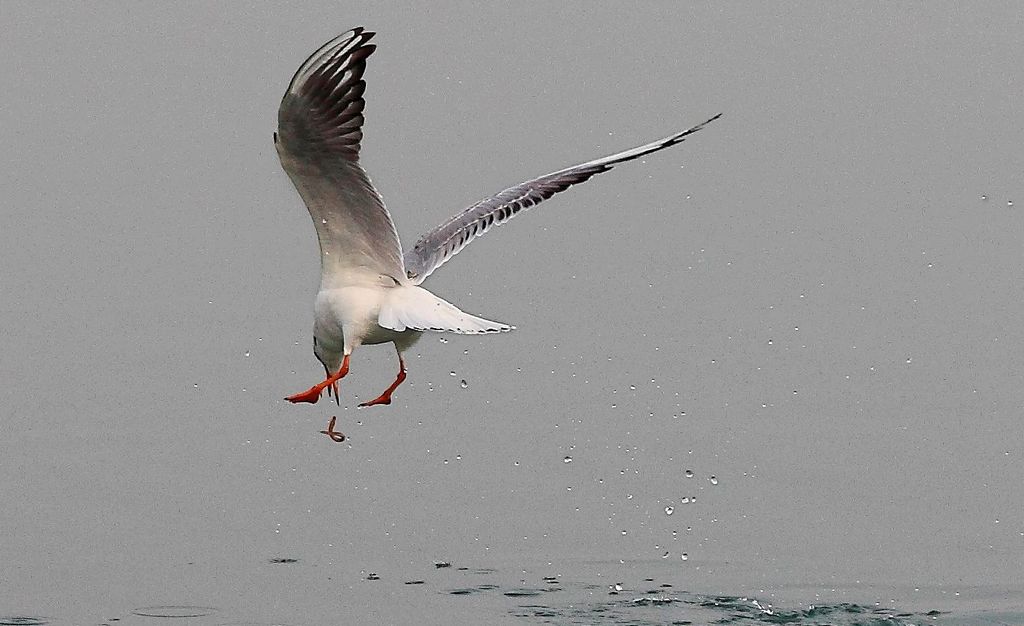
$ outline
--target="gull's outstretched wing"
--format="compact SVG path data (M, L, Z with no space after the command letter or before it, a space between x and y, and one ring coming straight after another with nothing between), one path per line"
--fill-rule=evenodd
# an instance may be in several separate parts
M282 164L305 203L313 220L321 250L322 284L329 285L347 272L362 270L383 274L405 281L400 242L391 217L358 160L362 133L365 83L363 77L367 59L376 48L369 41L374 34L357 27L326 43L305 61L292 79L280 105L275 143Z
M701 124L657 141L609 156L567 168L517 185L472 205L441 225L424 234L405 255L404 262L408 277L415 284L419 284L435 270L454 256L475 238L487 232L490 228L504 223L520 212L578 183L584 182L596 174L607 171L617 164L637 158L682 142L690 135L722 115L718 114Z

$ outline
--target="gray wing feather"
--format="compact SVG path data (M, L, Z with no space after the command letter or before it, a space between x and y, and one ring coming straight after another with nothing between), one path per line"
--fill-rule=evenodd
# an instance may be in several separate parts
M381 198L358 161L362 134L365 83L363 79L367 59L376 47L367 43L375 33L356 28L331 40L311 55L296 72L281 102L275 143L282 165L304 201L313 220L320 246L323 284L329 284L353 270L363 269L405 280L400 242L392 220Z
M629 150L564 169L517 185L476 203L422 236L405 255L404 262L408 277L415 284L419 284L435 270L449 260L473 240L487 232L490 228L503 224L522 211L543 201L575 184L582 183L596 174L607 171L617 164L638 158L677 144L722 115L718 114L704 122L674 135Z

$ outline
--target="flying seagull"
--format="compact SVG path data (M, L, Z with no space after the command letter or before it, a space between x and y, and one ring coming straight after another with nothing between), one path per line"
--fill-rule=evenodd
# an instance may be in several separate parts
M325 389L339 402L337 382L348 373L351 353L362 344L394 343L399 358L399 371L393 383L378 397L359 406L390 404L393 391L407 378L402 354L427 330L465 334L496 333L512 330L513 326L468 314L419 285L478 236L548 198L615 166L679 143L721 115L665 138L606 157L580 164L513 186L476 203L424 234L404 255L392 218L358 160L362 135L366 61L377 46L368 43L375 34L360 27L339 35L314 52L294 74L280 105L275 143L280 161L306 205L313 221L321 250L321 286L315 302L313 340L314 354L326 369L326 378L307 390L285 398L291 402L316 403Z

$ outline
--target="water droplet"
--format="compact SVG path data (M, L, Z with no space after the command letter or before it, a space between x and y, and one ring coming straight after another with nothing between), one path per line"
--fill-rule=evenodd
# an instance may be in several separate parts
M988 199L987 195L984 194L980 196L982 201L986 201Z
M685 477L688 478L692 478L694 477L694 473L692 470L688 469L685 472Z
M454 370L450 371L450 377L454 377L456 376L456 372Z
M563 462L564 463L570 463L573 461L572 457L567 455L567 456L564 457Z
M664 510L666 515L672 515L674 512L674 508L671 506L666 506Z
M627 535L627 530L620 530L622 536L623 534L623 536Z
M912 362L912 357L908 357L906 360L906 363L909 364Z
M709 478L709 482L713 485L718 485L719 482L715 475L711 475Z
M1007 206L1010 207L1011 207L1014 205L1014 201L1012 200L1008 200L1007 202Z
M690 497L682 497L681 499L681 503L683 504L687 504L691 502L691 501Z
M630 390L636 390L636 386L632 384L629 386Z
M442 337L438 339L440 343L448 343L448 339L444 337Z
M244 354L245 357L250 357L250 352L248 349Z
M622 591L624 586L620 583L615 583L617 584L612 585L612 589L615 591Z
M687 553L682 553L681 556L681 560L685 561L689 558Z
M669 558L670 554L667 550L662 556L663 559Z
M464 379L463 378L460 382L460 386L462 389L466 389L468 386L468 382Z
M199 387L197 383L194 383L193 386L194 388L198 389L198 387Z

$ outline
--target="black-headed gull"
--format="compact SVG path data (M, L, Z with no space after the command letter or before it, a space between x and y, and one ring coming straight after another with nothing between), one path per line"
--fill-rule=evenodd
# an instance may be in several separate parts
M469 207L422 236L404 256L393 221L381 197L358 162L363 120L366 60L376 48L368 43L374 34L359 27L328 41L303 63L291 81L281 103L275 142L280 161L305 203L314 223L321 251L321 286L315 302L314 353L326 370L327 378L304 392L287 397L288 401L316 403L325 389L338 400L337 382L348 373L351 351L363 344L394 343L399 357L399 371L395 380L380 396L359 406L390 404L392 394L407 376L402 354L417 341L425 330L472 334L510 331L512 326L470 315L419 286L430 274L464 248L470 241L528 208L615 165L678 144L720 115L689 129L645 145L565 169L516 185Z

